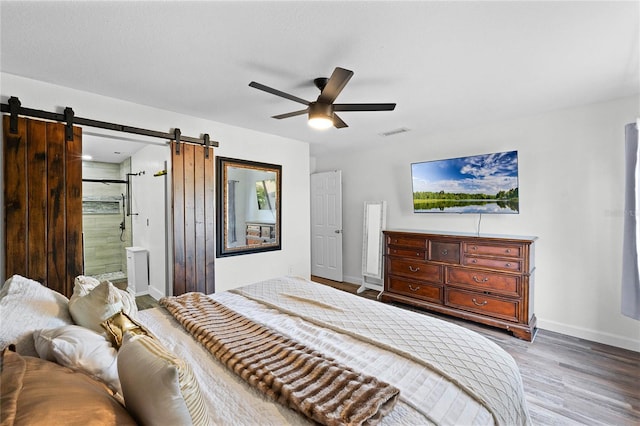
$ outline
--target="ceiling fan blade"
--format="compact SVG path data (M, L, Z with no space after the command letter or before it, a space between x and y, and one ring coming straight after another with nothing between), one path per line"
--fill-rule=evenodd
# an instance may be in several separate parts
M336 67L326 85L322 90L318 98L318 102L327 103L333 103L337 97L341 92L353 75L353 71L348 70L338 67Z
M340 118L340 117L335 114L333 116L334 127L337 128L344 128L349 126Z
M379 104L333 104L334 111L390 111L395 109L396 103L381 103Z
M306 105L309 105L310 102L295 96L267 86L261 84L256 82L252 81L249 86L272 94L278 96Z
M308 107L307 109L301 110L283 114L272 116L272 118L278 119L282 119L296 116L308 113L308 109L309 111Z

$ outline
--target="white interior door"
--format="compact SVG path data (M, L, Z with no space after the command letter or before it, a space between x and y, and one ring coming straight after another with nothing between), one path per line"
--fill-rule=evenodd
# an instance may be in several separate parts
M329 172L316 173L311 175L311 258L311 274L316 276L342 282L343 278L342 245L342 198L341 171L331 171Z

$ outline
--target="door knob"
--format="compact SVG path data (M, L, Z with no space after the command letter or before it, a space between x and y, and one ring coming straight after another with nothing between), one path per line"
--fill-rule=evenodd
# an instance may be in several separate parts
M341 230L335 230L334 233L339 234L343 231Z

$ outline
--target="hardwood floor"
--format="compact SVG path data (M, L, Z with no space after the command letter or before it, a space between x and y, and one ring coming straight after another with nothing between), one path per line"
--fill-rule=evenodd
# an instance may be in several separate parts
M142 310L156 307L160 306L159 304L152 296L148 295L144 295L136 297L136 304L138 308L138 310Z
M540 329L532 344L516 338L505 331L441 315L429 313L405 305L395 305L458 324L480 333L500 346L513 356L521 371L529 410L533 423L537 425L640 425L640 353L588 341ZM313 281L356 294L357 285L335 282L317 277L310 277ZM378 291L366 290L360 296L376 300Z

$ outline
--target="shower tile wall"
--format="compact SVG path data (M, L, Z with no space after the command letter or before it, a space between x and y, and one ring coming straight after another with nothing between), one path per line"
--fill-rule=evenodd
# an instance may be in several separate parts
M131 218L125 216L125 230L122 234L122 242L120 224L123 219L122 193L126 195L126 184L114 183L107 184L91 182L83 182L83 201L91 203L91 207L84 209L83 217L84 257L85 275L98 275L123 272L115 276L126 277L126 254L124 248L131 245ZM126 175L130 170L130 159L120 164L87 161L83 162L83 179L91 179L126 180Z

